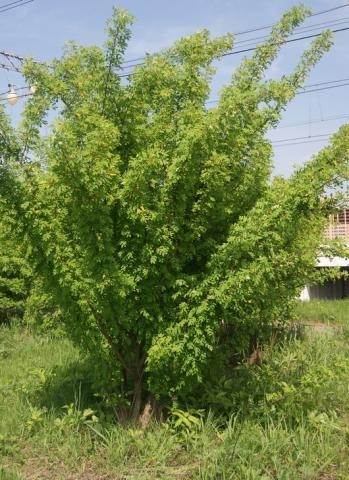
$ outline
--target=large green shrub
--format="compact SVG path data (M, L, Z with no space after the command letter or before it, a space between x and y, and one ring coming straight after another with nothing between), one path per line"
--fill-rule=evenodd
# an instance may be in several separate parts
M173 394L191 391L193 385L203 382L208 363L214 360L218 367L230 363L233 355L243 352L266 328L289 317L293 299L312 271L324 222L334 203L320 201L327 188L342 184L348 169L349 127L341 128L330 145L288 180L276 179L271 183L272 149L265 132L278 124L283 110L307 78L308 72L331 46L330 32L323 32L303 54L293 73L278 80L265 80L266 73L287 38L309 13L302 5L287 12L272 30L269 40L235 70L230 83L222 90L217 107L208 109L209 84L214 71L211 64L233 48L233 35L212 39L206 30L181 40L160 55L149 55L128 80L119 75L133 20L125 11L118 10L108 25L108 39L103 49L69 44L62 57L48 66L28 61L24 71L28 83L37 85L36 94L26 103L20 128L13 129L2 111L0 127L0 192L4 202L15 211L16 232L28 247L29 262L61 309L67 331L74 342L98 355L102 364L110 369L125 400L130 399L134 419L150 392L164 399ZM57 113L50 136L42 138L41 129L51 108Z

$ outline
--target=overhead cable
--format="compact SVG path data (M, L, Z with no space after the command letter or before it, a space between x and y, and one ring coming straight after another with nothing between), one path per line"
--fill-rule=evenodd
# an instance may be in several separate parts
M21 7L29 3L31 3L35 1L33 0L27 0L25 1L20 3L16 5L11 6L6 8L1 8L0 6L0 14L16 8Z
M312 14L308 16L308 18L332 12L332 11L336 11L344 8L349 7L349 3L345 3L328 9L319 11ZM271 28L277 24L269 24L269 25L258 27L235 33L234 34L235 37L238 36L263 30L265 30ZM126 60L122 63L126 63L137 62L143 60L147 57L146 56L142 56L135 59L132 59Z
M318 37L320 36L324 33L322 32L320 33L319 33L303 36L296 38L292 38L284 41L283 44L286 44L295 42L303 40ZM258 47L258 45L255 46L238 50L234 50L226 53L221 56L222 57L223 57L245 53L256 50ZM336 33L345 31L349 30L349 27L343 27L343 28L331 30L331 33ZM134 72L130 72L130 73L119 75L119 77L128 77L132 76L136 73ZM135 67L144 65L144 63L139 64L132 65Z
M278 143L290 141L303 140L311 138L314 138L327 137L333 134L335 132L331 132L329 133L323 134L319 134L303 136L290 138L283 139L273 140L272 141L273 144Z
M300 126L306 126L316 124L326 123L327 122L334 121L347 118L348 120L349 118L349 112L347 113L335 115L330 116L315 120L299 122L293 123L283 124L277 127L277 130L282 129L292 128Z

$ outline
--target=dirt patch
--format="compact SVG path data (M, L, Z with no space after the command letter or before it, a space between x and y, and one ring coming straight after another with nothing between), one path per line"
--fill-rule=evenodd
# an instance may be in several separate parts
M320 323L313 323L315 324L311 324L307 325L310 329L316 332L323 333L333 333L336 329L332 326L328 324Z
M93 468L91 464L85 464L81 466L81 469L74 471L67 465L62 462L48 463L46 459L41 458L37 458L24 466L21 472L23 479L28 480L122 480L123 477L116 475L105 474L99 473Z
M314 322L305 324L303 323L299 325L305 327L306 331L312 331L318 333L336 334L342 330L341 326L337 325L334 325L326 323L317 322Z
M188 480L193 478L187 466L183 467L179 466L166 468L166 472L156 471L146 467L143 472L138 469L131 470L127 473L123 472L118 473L117 471L114 472L102 473L103 467L94 465L90 462L83 464L79 470L72 471L72 467L68 466L63 462L51 462L46 458L38 457L29 462L20 469L21 479L26 480L119 480L148 479L157 480L155 479L170 478L176 480Z

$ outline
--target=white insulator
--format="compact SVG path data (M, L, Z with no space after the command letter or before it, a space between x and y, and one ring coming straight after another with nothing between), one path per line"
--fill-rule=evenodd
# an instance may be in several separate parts
M18 102L18 96L14 88L15 87L11 87L11 89L7 96L8 103L13 106L14 105Z

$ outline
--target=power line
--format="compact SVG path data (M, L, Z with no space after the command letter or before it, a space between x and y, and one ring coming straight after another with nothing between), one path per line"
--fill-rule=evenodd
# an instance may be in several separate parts
M11 67L8 65L1 63L0 64L0 68L4 69L5 70L11 71L15 71L19 73L20 73L20 71L12 69L14 68L12 67Z
M31 87L28 85L29 86L15 87L15 91L21 90L28 89ZM0 93L0 97L9 93L10 91L10 89L7 89L9 90ZM1 97L0 100L2 100Z
M341 87L349 85L349 78L344 78L342 79L330 80L306 85L301 88L305 90L296 91L296 95L315 92ZM15 88L16 91L20 90L29 89L30 85L24 86ZM216 103L220 100L216 99L212 100L206 102L206 105ZM9 90L0 93L0 97L9 93ZM27 95L19 95L18 98L25 96L29 96L34 94L31 93ZM319 88L312 89L312 87L320 87L325 84L326 86ZM6 100L6 98L0 98L0 102Z
M35 0L27 0L24 2L22 2L17 5L12 6L7 8L1 8L0 6L0 13L3 13L7 11L12 10L14 9L22 6L29 3L31 3Z
M308 18L328 13L342 9L349 6L349 4L345 3L328 9L316 12L308 16ZM259 31L264 30L271 28L277 24L269 24L269 25L258 27L235 33L234 34L235 37L238 36ZM122 63L128 63L137 62L146 58L146 56L142 56L144 57L139 57L135 59L132 59L126 60ZM302 27L305 28L307 27Z
M11 6L15 4L21 3L25 0L15 0L17 1L13 1L13 2L2 5L0 5L0 9Z
M337 10L344 8L349 6L348 2L335 7L317 12L314 13L309 16L316 16L331 12Z
M326 141L334 132L328 132L330 133L323 134L313 135L298 137L294 137L276 140L272 140L271 143L274 147L292 146L296 145ZM16 97L18 98L28 97L34 95L31 93L19 95ZM0 99L1 102L8 99ZM348 117L349 115L343 115L342 117ZM316 122L307 122L310 123L318 123ZM339 115L338 118L341 118Z
M340 80L336 80L324 82L320 82L316 84L312 84L301 87L306 90L301 90L296 92L296 95L305 94L315 92L337 88L349 85L349 82L335 85L330 85L328 84L335 83L344 82L345 80L349 80L349 79L344 79ZM220 100L216 99L215 100L211 100L206 102L206 105L216 103ZM321 88L309 89L311 87L315 86L319 86L321 85L328 85L326 86Z
M331 132L326 134L313 135L301 137L295 137L277 140L271 141L271 144L276 147L290 146L303 144L320 142L325 141L335 132ZM32 96L33 94L30 93L28 94L19 95L17 98ZM293 140L302 140L300 141L293 142ZM7 99L0 99L0 102L5 100Z
M309 15L308 18L332 12L349 6L349 4L345 3L335 7L330 8L325 10L319 11ZM259 27L235 33L235 36L242 35L271 28L276 25L274 24L269 24L269 25L261 27Z
M328 140L326 139L335 132L331 132L329 133L316 135L312 135L300 137L293 137L284 139L276 140L271 141L271 144L276 147L289 146L302 144L319 142ZM34 94L30 93L29 94L25 94L17 96L17 98L32 96ZM8 99L0 99L1 102ZM293 140L303 140L299 141L293 142ZM315 123L314 121L309 123ZM287 143L291 141L293 143Z
M318 33L304 36L296 38L292 38L284 41L283 44L286 44L296 42L302 40L318 37L322 35L322 31L321 33ZM245 53L256 50L258 48L258 44L256 46L248 48L246 48L234 51L228 52L222 55L221 58L223 57L240 54L241 53ZM331 30L331 33L336 33L345 31L349 30L349 27L345 27L343 28ZM129 72L131 73L120 75L118 76L120 77L129 77L135 74L133 73L135 72ZM133 67L141 66L145 64L143 63L133 65Z
M23 94L19 95L18 94L16 98L20 98L32 96L34 95L33 93L29 93L27 94ZM1 98L0 101L1 102L7 101L9 99L5 98Z
M319 124L342 119L347 118L349 119L349 112L345 114L340 114L327 117L317 120L294 123L278 126L276 130L290 128L301 126L305 126L315 124Z
M297 38L292 38L287 40L282 44L290 43L294 42L311 38L317 37L322 35L322 32L316 34L308 35ZM234 51L228 52L222 55L223 58L223 56L227 56L234 55L251 51L256 50L258 46L239 50L238 51ZM331 30L331 33L336 33L344 31L349 30L349 27L345 27L340 29Z
M327 138L322 138L324 139L320 139L305 141L295 142L291 143L279 144L274 145L274 147L281 147L298 145L305 144L309 144L314 143L327 141L329 139Z
M312 34L296 38L292 38L285 41L284 44L317 37L322 35L322 31L321 33ZM241 50L236 50L223 54L222 57L229 56L252 51L256 49L258 45L249 48L239 49ZM22 63L24 60L24 58L18 55L10 54L6 52L0 51L0 55L5 56L8 60L12 58ZM21 74L21 70L17 67L13 68L10 65L0 64L0 68L3 68L10 71L15 71ZM349 27L343 27L345 28L336 29L332 30L332 33L336 33L345 31L349 30ZM118 76L122 78L132 76L134 72L129 73ZM144 62L139 64L134 65L127 67L123 67L126 68L140 66L144 65ZM30 1L35 1L33 0L27 0Z
M325 85L342 82L349 81L349 78L344 78L342 79L326 81L312 84L309 84L302 88L318 87L317 86Z
M12 54L5 51L0 51L0 57L5 63L1 62L0 64L0 68L4 69L8 71L13 71L19 73L21 73L22 65L24 58L17 55Z
M24 61L26 59L22 56L19 56L19 55L4 51L0 51L0 55L12 58L20 61Z
M8 71L11 71L22 74L22 69L23 63L26 59L24 57L19 55L0 50L0 58L4 59L7 63L0 63L0 68L4 69ZM33 61L33 63L42 65L46 64L38 61ZM51 68L50 66L47 67ZM35 0L30 0L33 1Z
M339 85L334 85L321 88L320 88L309 90L297 92L298 95L308 93L317 92L321 91L326 90L337 88L349 85L349 81L348 83L344 83Z
M348 23L349 17L344 17L344 18L323 22L322 22L304 27L300 27L295 29L291 36L295 36L299 33L309 33L319 29L323 30L324 29L332 26L347 25ZM269 38L269 35L264 35L262 36L250 38L243 40L234 43L234 49L239 45L246 47L254 46L258 45L257 40L265 40ZM126 65L121 68L122 70L129 69L133 68L137 66L141 66L146 63L143 62L132 65ZM128 63L132 61L126 61L122 63ZM233 50L227 53L229 54L233 52ZM145 58L140 58L137 60L142 60ZM222 55L226 57L226 54ZM246 43L251 42L253 43Z
M347 23L343 21L349 16L344 18L325 22L323 22L305 27L300 27L294 31L302 30L306 33L315 29L319 26L333 25L335 23L342 22L339 24ZM222 55L222 57L243 53L255 50L257 48L258 44L251 47L232 51ZM314 13L310 17L330 12L349 6L349 4L342 4L342 5ZM323 33L318 33L311 35L304 36L297 38L291 38L282 43L289 43L319 36ZM0 55L5 55L8 57L13 58L21 62L24 61L24 58L16 55L0 51ZM247 30L243 32L239 32L234 35L240 35L272 27L274 25L268 25L270 26L260 27L255 29ZM20 68L12 68L4 64L0 64L0 67L10 71L14 71L21 73ZM147 57L140 57L136 59L123 61L123 64L129 63L145 59ZM125 66L121 69L132 68L143 65L145 63L137 63L139 64ZM349 30L349 26L344 28L332 30L333 33ZM134 72L127 73L129 74L120 75L120 77L130 77ZM27 0L19 5L32 2L35 0ZM253 39L246 39L239 43L255 40ZM267 38L267 36L259 38ZM292 34L296 36L296 33Z
M289 128L306 125L325 123L329 121L333 121L345 118L349 118L349 113L344 113L346 114L341 114L328 117L318 120L295 123L287 125L283 125L279 126L276 130L287 128ZM297 140L307 138L310 136L305 137L299 137L287 139L276 140L272 142L281 142L291 140ZM33 95L33 93L18 95L17 98L27 97ZM29 89L31 86L25 86L21 87L17 87L16 90L20 90ZM8 91L0 93L0 97L1 96L6 94L10 92ZM326 134L322 135L315 135L315 137L320 136L327 136L330 134ZM0 98L0 101L4 101L8 98ZM323 83L329 83L328 81ZM335 82L337 81L332 81Z
M333 134L333 131L332 133L330 132L331 133L312 135L310 135L298 137L289 138L276 140L272 140L272 142L273 144L283 142L291 141L302 140L306 139L313 138L327 137Z
M293 146L294 145L308 144L319 142L323 142L328 140L330 136L334 134L336 132L330 132L326 134L312 135L311 135L303 137L299 137L289 138L281 140L271 141L271 144L275 147Z
M331 21L323 22L305 27L300 28L295 30L290 36L294 36L300 33L309 33L313 31L321 29L321 30L326 29L329 27L334 26L344 25L348 24L349 17L344 17L343 19L339 19ZM235 42L234 49L237 45L241 45L245 47L253 45L256 45L256 40L264 40L268 39L269 35L265 35L263 36L255 37L240 41L241 42ZM247 42L253 42L249 44Z

